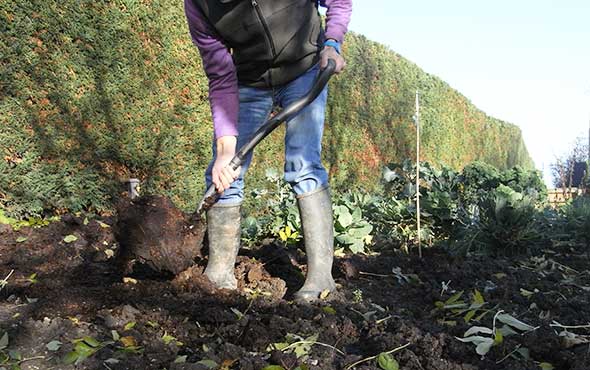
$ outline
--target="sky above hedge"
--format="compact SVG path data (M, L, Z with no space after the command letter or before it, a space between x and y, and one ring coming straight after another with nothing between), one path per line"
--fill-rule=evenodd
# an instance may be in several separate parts
M548 181L549 167L557 155L564 153L579 135L587 137L590 115L590 2L583 0L571 0L564 2L541 0L478 2L463 0L419 0L402 2L387 0L355 1L351 29L384 44L417 64L427 72L437 75L462 93L478 107L494 117L516 124L521 127L527 147L538 169L543 170Z

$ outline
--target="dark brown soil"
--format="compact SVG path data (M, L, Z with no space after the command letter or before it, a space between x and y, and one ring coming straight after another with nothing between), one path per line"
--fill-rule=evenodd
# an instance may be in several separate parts
M333 272L340 287L338 293L313 306L296 304L289 300L304 281L304 259L300 251L271 244L252 250L242 250L236 269L240 292L216 291L202 274L206 261L198 258L194 265L174 278L151 275L141 270L127 277L115 261L119 249L113 231L116 220L108 218L86 222L77 217L69 216L40 229L23 228L19 232L0 224L0 281L8 276L7 283L0 291L0 337L6 331L10 342L3 352L18 351L25 360L20 363L21 369L207 369L212 360L222 369L261 369L272 364L291 369L305 363L309 369L344 369L355 362L407 345L393 354L401 369L416 370L501 369L522 370L541 369L540 363L549 363L558 370L590 370L590 327L590 277L588 256L569 249L547 250L543 256L506 259L457 259L438 249L425 250L423 258L396 253L338 258ZM493 316L499 309L537 328L533 332L506 337L483 358L476 353L474 345L456 340L474 325L492 327ZM462 315L454 317L450 310L436 309L436 301L445 301L456 292L465 291L461 299L469 302L475 289L481 292L487 304L475 315L490 310L478 321L465 322ZM97 351L76 366L64 364L63 359L74 347L76 340L88 336L101 343ZM290 334L306 338L318 335L316 343L308 346L294 345L300 356L288 351L270 350L273 343L285 342ZM358 364L354 369L380 369L375 359ZM556 324L581 327L568 329L570 341ZM63 344L54 352L45 346L53 340ZM63 238L70 234L77 239L67 244Z
M124 272L128 273L133 270L135 264L144 264L148 267L158 272L167 272L176 275L190 267L194 259L201 256L201 248L206 226L198 216L192 217L176 208L169 198L161 196L146 196L133 200L122 200L118 207L118 220L115 230L116 237L122 248L119 257Z

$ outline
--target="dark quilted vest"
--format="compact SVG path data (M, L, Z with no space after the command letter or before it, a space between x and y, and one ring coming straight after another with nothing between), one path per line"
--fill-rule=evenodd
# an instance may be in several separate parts
M317 8L317 1L307 0L192 0L199 8L230 49L236 66L240 84L256 87L272 87L282 85L296 78L316 63L319 58L319 50L325 38Z

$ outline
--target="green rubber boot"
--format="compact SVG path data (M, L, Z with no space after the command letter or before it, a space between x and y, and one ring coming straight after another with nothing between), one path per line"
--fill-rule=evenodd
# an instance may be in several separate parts
M311 302L319 299L321 293L327 290L331 292L336 291L336 286L331 273L334 250L333 243L334 235L333 226L332 205L329 188L326 187L309 193L303 194L297 197L298 205L301 219L307 259L307 274L305 282L302 288L294 294L295 301Z
M209 244L209 259L204 273L213 284L219 289L228 289L233 290L237 289L237 281L235 277L234 270L237 255L240 245L240 205L229 205L217 204L207 211L207 228Z

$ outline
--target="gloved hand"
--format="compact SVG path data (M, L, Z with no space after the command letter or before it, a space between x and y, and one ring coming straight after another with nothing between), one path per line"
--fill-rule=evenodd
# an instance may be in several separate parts
M221 193L230 187L231 183L237 179L241 170L241 166L234 170L229 167L230 160L234 157L236 150L237 138L234 136L222 136L216 140L216 153L217 155L212 170L212 181L218 193Z

